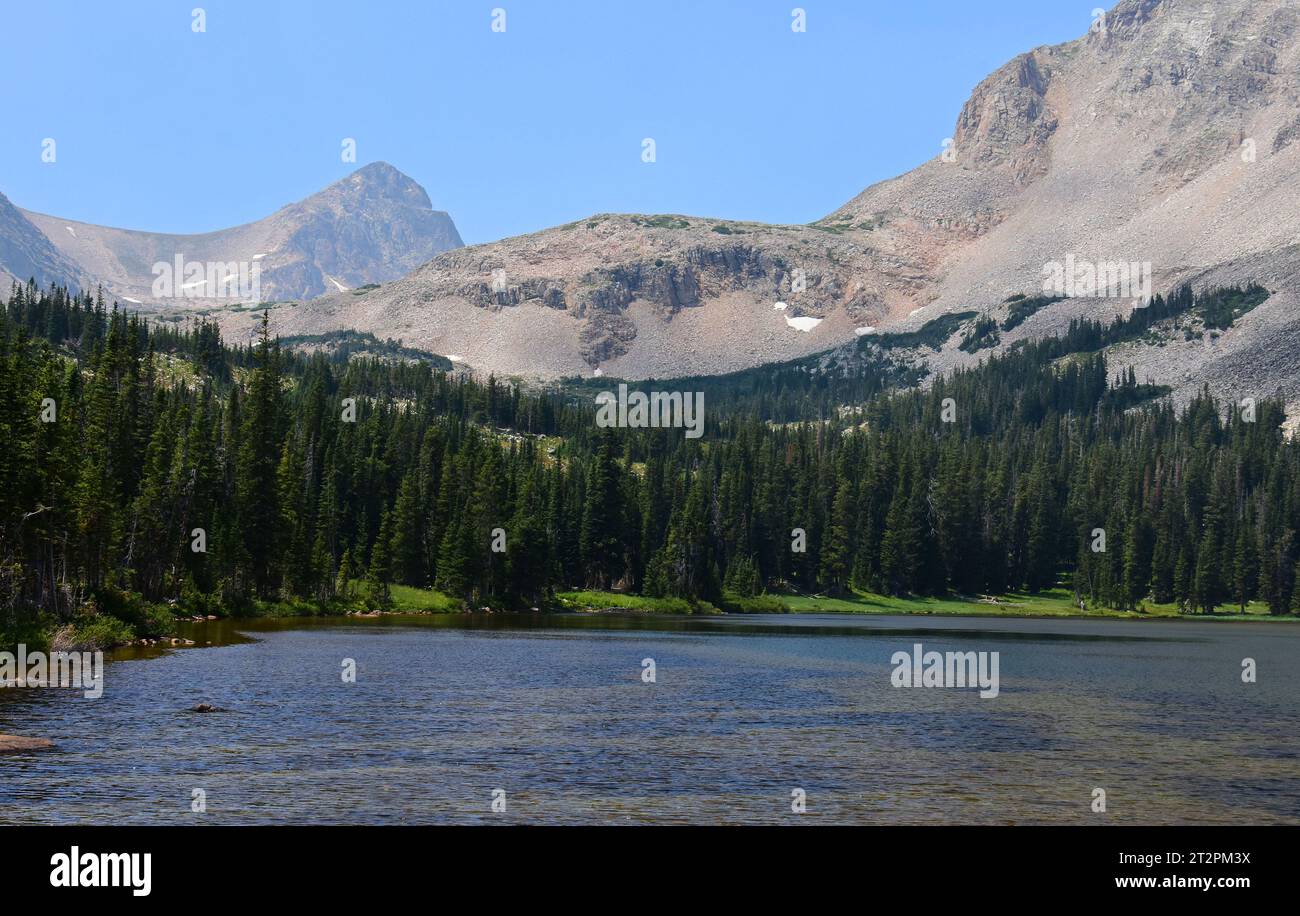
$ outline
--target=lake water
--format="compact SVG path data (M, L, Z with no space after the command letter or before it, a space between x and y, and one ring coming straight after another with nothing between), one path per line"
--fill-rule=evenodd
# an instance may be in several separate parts
M1225 823L1300 823L1300 626L1288 623L811 616L688 618L458 616L196 623L185 634L212 648L118 653L106 666L103 699L88 700L75 690L0 689L0 732L53 739L56 751L0 757L0 823L242 824L247 823ZM982 699L975 690L892 687L890 656L918 642L928 650L999 652L1000 695ZM1259 682L1242 684L1241 664L1255 658ZM342 682L343 659L356 661L357 683ZM190 811L194 789L206 792L206 814ZM1105 789L1107 812L1092 812L1093 789ZM642 660L654 659L656 682L642 682ZM806 813L790 810L795 789L806 793ZM222 708L208 715L186 711L200 701ZM491 810L496 789L504 790L505 813Z

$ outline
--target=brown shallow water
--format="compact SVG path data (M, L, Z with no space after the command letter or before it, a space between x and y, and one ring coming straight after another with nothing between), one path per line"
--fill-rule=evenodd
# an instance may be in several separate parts
M119 653L106 667L102 700L69 690L0 689L0 732L52 738L57 751L0 757L0 823L1084 823L1300 823L1300 627L1280 623L795 616L720 619L437 615L405 618L221 622L193 625L186 634L211 648ZM893 688L890 657L917 642L932 651L999 651L1001 690L995 699L962 689ZM1240 682L1244 657L1257 660L1258 683ZM341 662L357 661L357 683L342 683ZM1105 815L1090 810L1097 786L1108 793ZM794 789L806 792L807 813L790 811ZM206 793L207 813L190 811L195 788ZM657 682L641 681L645 658L655 659ZM493 790L505 790L506 813L492 812ZM186 711L200 701L222 708L206 716Z

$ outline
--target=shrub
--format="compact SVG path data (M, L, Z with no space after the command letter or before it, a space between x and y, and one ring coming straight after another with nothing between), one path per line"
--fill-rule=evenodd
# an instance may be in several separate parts
M169 608L147 603L139 593L111 588L103 588L97 594L89 617L108 616L127 625L125 642L132 634L140 636L156 637L171 634L174 623L173 615ZM111 625L109 630L97 629L99 633L112 631Z
M724 589L722 601L722 609L728 613L771 614L790 613L790 607L779 597L771 595L761 595L750 597L742 596Z

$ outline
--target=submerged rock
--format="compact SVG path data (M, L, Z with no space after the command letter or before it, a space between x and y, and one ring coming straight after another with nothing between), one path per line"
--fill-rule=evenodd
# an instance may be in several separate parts
M0 734L0 754L9 753L20 753L54 748L54 743L46 739Z

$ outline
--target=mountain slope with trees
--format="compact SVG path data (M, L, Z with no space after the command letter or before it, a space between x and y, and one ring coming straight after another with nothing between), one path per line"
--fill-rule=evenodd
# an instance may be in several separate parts
M263 332L255 346L229 347L211 322L155 327L92 296L32 285L15 288L0 320L0 624L8 634L111 617L144 632L165 627L167 605L185 613L241 613L275 601L333 607L357 590L381 606L391 583L440 589L470 607L538 608L569 588L613 589L737 609L764 591L994 594L1071 585L1084 605L1123 608L1172 601L1195 613L1262 599L1276 615L1300 608L1300 444L1283 437L1281 403L1221 404L1205 393L1179 411L1130 371L1111 376L1103 348L1187 307L1218 316L1250 290L1155 298L1149 316L1075 325L1067 335L1026 345L936 381L926 390L851 380L863 399L829 410L836 397L812 372L790 373L783 386L808 386L780 403L806 405L807 415L778 423L762 413L771 396L749 379L719 411L706 402L705 436L688 440L678 429L599 429L588 397L473 380L427 361L298 354ZM886 371L870 360L860 372Z

